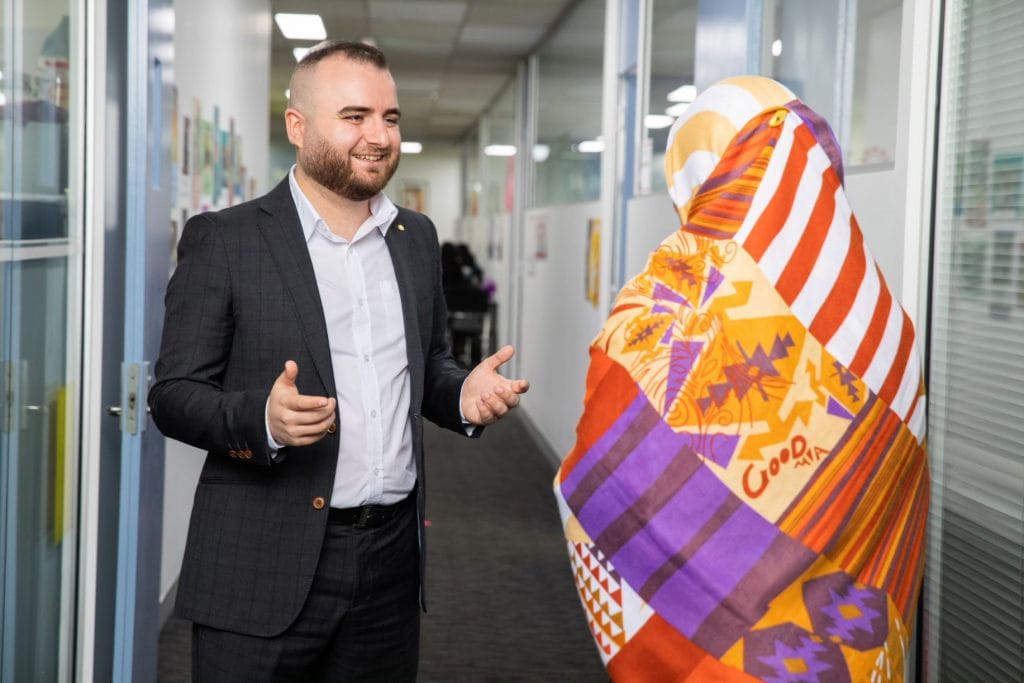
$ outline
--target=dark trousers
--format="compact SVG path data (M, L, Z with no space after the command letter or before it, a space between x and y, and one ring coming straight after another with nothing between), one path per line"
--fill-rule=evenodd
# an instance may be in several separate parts
M193 625L192 683L272 683L321 681L334 683L363 682L402 683L416 680L419 650L418 551L415 505L405 504L401 513L379 527L365 528L329 523L310 595L295 622L280 636L265 638L222 631L197 624Z

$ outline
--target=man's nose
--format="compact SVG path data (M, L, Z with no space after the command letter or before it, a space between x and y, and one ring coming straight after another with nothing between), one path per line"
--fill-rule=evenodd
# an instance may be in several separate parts
M364 128L364 137L366 141L377 146L384 147L388 146L389 142L389 130L391 126L383 119L372 118Z

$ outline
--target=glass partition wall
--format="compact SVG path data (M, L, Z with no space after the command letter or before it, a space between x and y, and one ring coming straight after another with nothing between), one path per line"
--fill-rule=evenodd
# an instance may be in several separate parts
M68 680L71 660L72 596L77 444L75 423L78 370L81 236L72 159L82 128L76 74L81 72L75 36L78 4L67 0L0 0L0 325L0 513L0 637L0 682Z
M665 191L664 158L668 135L671 125L695 97L694 74L697 9L697 0L651 0L650 20L649 75L647 93L647 107L642 123L641 149L636 187L637 195Z
M598 200L600 194L601 153L605 143L601 134L601 117L605 0L582 0L538 54L537 112L536 141L532 153L534 164L533 206L550 206Z
M516 165L521 157L517 148L517 135L515 101L516 83L514 79L502 92L482 120L480 126L480 137L482 148L482 196L485 215L507 214L512 212L513 207L516 172Z
M892 165L894 161L903 1L896 0L765 0L761 63L763 74L782 82L809 106L831 123L844 153L844 161L847 168L880 164Z
M929 448L933 472L933 492L924 597L924 681L1024 681L1024 423L1024 181L1024 74L1020 50L1024 24L1024 3L961 1L947 3L944 71L942 81L937 201L934 233L931 318Z

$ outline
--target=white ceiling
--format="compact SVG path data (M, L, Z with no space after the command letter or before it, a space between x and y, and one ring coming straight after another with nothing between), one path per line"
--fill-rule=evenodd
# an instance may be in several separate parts
M271 0L271 12L310 13L321 14L330 39L361 40L371 37L387 56L398 89L403 139L425 142L452 142L461 140L513 79L518 62L533 52L581 0ZM316 41L287 41L275 25L273 29L271 64L271 134L282 128L282 115L287 103L284 94L295 62L291 49L312 44Z

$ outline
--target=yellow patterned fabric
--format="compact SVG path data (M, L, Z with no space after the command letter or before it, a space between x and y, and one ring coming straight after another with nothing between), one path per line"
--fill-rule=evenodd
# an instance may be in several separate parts
M594 640L613 681L901 681L922 570L929 477L924 444L925 395L912 322L893 297L868 251L843 191L840 151L827 124L774 80L743 76L716 84L700 95L670 131L665 174L682 225L652 253L645 269L623 288L603 329L594 341L577 441L554 480L574 574Z

